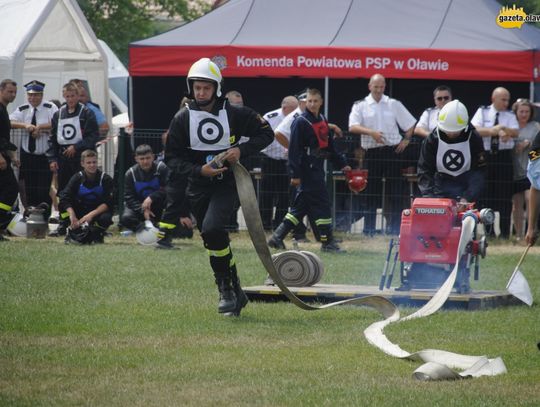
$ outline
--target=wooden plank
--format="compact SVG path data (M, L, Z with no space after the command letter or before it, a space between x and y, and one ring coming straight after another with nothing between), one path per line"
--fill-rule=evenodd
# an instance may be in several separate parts
M317 284L310 287L289 287L290 291L306 302L319 302L326 303L351 298L361 297L371 295L380 295L391 300L398 305L418 307L428 302L436 292L435 290L421 290L399 291L388 289L381 291L375 286L329 284ZM476 310L523 304L506 291L482 290L464 294L452 293L442 308L449 309L457 309ZM278 287L263 285L243 288L250 300L274 302L287 300Z

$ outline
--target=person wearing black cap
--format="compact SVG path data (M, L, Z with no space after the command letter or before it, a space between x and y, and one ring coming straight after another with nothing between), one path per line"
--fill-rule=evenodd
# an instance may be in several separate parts
M42 203L47 203L50 209L51 200L49 192L52 176L46 155L50 133L52 117L58 109L55 104L43 100L43 95L45 84L35 79L25 85L28 102L18 107L10 116L12 129L22 129L22 141L20 155L20 179L24 181L24 187L26 199L25 207L37 206ZM46 213L47 218L50 213Z
M80 171L80 154L86 150L94 150L99 137L99 132L97 122L93 112L79 102L79 94L78 87L70 82L63 86L63 96L66 102L54 115L52 119L52 129L47 154L50 170L54 172L58 170L58 191L63 190L73 175ZM61 213L58 229L51 234L52 236L65 235L69 221L68 213Z
M229 236L226 227L237 198L236 184L232 171L227 166L238 162L240 158L257 153L273 141L273 133L271 127L264 119L250 108L233 106L222 95L222 77L219 67L208 58L202 58L192 65L187 76L187 88L192 101L175 115L170 124L165 149L165 162L171 171L169 184L176 187L176 192L167 196L167 207L160 225L160 233L164 237L157 242L164 247L171 247L170 238L171 231L176 227L178 217L169 215L175 207L180 207L186 194L189 199L191 210L196 219L209 259L219 293L218 312L225 315L238 315L248 302L247 297L241 288L234 257L231 250ZM222 157L223 168L216 165L214 159L219 153L225 153ZM243 136L250 138L245 143L239 144L239 140Z

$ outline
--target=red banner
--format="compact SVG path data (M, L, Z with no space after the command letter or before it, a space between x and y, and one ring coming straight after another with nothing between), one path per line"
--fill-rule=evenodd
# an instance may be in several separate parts
M488 51L412 49L366 49L322 47L283 48L279 47L215 46L189 47L185 46L164 46L162 47L131 47L129 70L131 76L186 76L192 63L202 57L209 57L223 69L224 76L235 77L286 77L295 76L317 78L327 77L334 78L348 78L369 77L375 73L380 73L389 78L467 80L502 81L517 81L524 82L536 80L538 75L533 51Z

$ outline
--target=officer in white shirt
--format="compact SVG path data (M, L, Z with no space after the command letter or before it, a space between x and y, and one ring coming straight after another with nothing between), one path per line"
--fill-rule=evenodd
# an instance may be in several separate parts
M481 200L481 206L490 208L500 212L500 223L501 237L508 238L510 233L510 221L512 206L512 191L513 169L512 154L514 146L514 139L518 137L519 131L519 126L514 113L508 110L510 94L507 89L498 86L491 95L492 105L479 107L471 121L483 139L484 147L488 154L487 174L485 191Z
M418 136L422 140L426 138L437 126L439 113L443 106L452 100L452 94L451 90L448 86L442 85L435 88L433 92L435 106L426 109L422 114L414 130L414 136Z
M362 148L366 150L364 166L368 169L368 184L365 193L367 201L367 211L364 221L364 233L368 235L375 233L375 225L376 209L381 204L382 194L382 178L386 178L385 194L390 204L391 219L389 223L389 228L392 233L399 233L401 214L404 203L404 180L401 175L401 168L405 166L403 154L409 143L412 136L416 120L408 110L399 101L384 95L385 85L385 78L379 74L375 74L370 79L368 86L370 93L367 97L354 103L349 118L349 131L354 134L360 135ZM404 136L400 135L400 130L404 132Z
M261 160L262 174L260 194L259 198L261 216L265 230L271 231L277 227L287 212L289 205L289 179L287 171L287 150L275 139L270 145L261 151L263 155ZM268 122L274 131L285 118L290 113L298 107L298 99L294 96L285 96L281 103L281 107L263 115L264 119ZM274 206L276 208L274 217L273 212Z
M13 129L22 129L22 139L20 155L21 166L20 171L20 179L24 180L24 187L26 199L25 207L36 206L44 202L50 206L51 202L49 191L52 177L52 173L49 168L48 160L45 154L48 148L48 139L50 135L52 117L58 109L56 105L48 101L43 101L43 95L45 84L36 80L25 84L28 102L15 109L10 116L11 125Z

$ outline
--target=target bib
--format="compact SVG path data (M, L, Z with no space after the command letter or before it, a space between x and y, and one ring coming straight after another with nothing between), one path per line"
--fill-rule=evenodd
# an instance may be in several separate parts
M445 143L439 136L436 162L438 172L447 174L455 177L470 170L471 166L471 156L469 143L470 133L467 140L459 143L451 144Z
M58 144L63 145L70 145L75 144L83 140L81 127L80 124L80 115L82 111L82 107L80 110L78 115L74 117L66 118L61 118L64 112L67 113L65 105L59 113L59 117L57 135L57 140Z
M190 123L190 145L193 150L204 151L209 151L224 150L230 148L230 129L227 114L225 109L220 109L218 117L212 114L204 111L192 110L189 111Z

